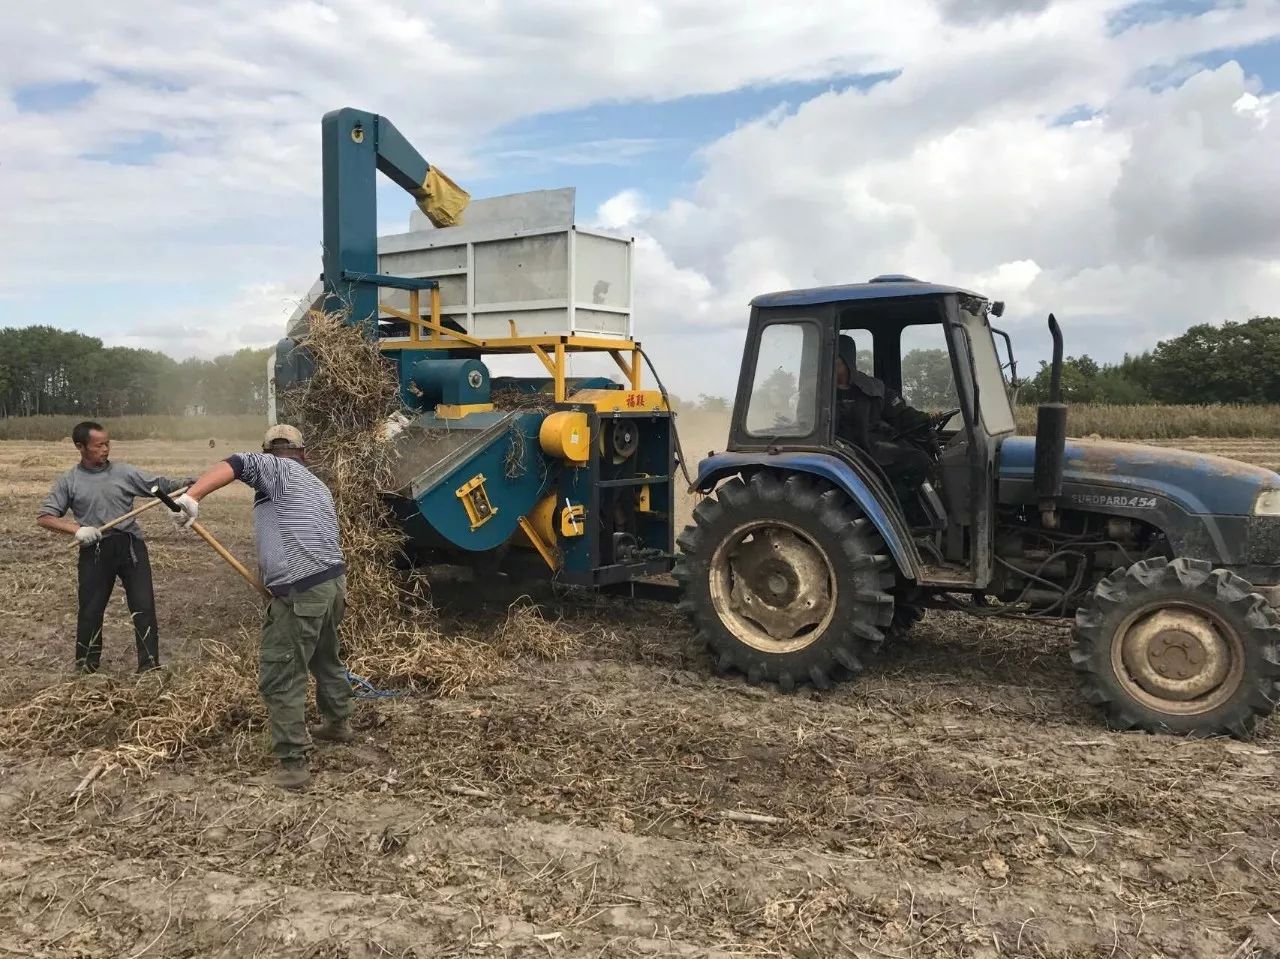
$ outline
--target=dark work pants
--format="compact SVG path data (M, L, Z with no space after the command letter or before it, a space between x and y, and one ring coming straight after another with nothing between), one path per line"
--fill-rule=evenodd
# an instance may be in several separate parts
M79 601L76 649L76 666L93 672L98 668L101 654L103 617L117 577L123 585L134 628L139 671L159 665L158 635L151 570L145 542L128 534L108 533L98 543L80 549L78 571Z
M874 456L899 492L913 493L928 478L932 463L930 456L917 447L904 443L876 442Z

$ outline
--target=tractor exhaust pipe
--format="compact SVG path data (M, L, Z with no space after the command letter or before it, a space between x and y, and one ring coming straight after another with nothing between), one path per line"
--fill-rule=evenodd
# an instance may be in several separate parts
M1043 524L1046 528L1055 529L1060 525L1057 509L1062 492L1067 422L1067 406L1061 402L1061 378L1063 359L1063 341L1060 327L1054 315L1050 314L1048 322L1053 344L1049 402L1040 404L1037 411L1037 427L1034 464L1034 485Z

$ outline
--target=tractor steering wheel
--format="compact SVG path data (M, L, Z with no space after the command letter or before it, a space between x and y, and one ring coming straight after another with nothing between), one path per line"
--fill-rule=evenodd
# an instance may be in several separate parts
M930 426L935 431L939 430L947 424L953 417L961 412L961 408L954 408L933 415L930 419Z
M926 419L921 421L912 426L897 432L894 438L908 438L921 433L927 429L932 432L940 430L952 417L961 412L960 408L955 408L938 413L929 415Z
M939 413L930 415L913 426L896 432L891 441L904 440L914 444L924 446L931 450L932 458L937 458L937 448L940 441L939 431L952 417L961 412L960 408L954 408Z

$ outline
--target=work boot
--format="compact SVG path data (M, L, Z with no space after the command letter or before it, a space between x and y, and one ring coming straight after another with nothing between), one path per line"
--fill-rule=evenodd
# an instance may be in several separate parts
M247 782L252 785L277 786L284 789L298 791L306 788L311 778L306 760L284 760L279 768L270 772L249 778Z
M348 744L354 741L356 737L348 719L327 720L321 725L312 727L310 732L313 739L327 742Z

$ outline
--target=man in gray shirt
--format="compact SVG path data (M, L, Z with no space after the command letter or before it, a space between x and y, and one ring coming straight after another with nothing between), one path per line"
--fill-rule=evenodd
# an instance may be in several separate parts
M36 523L44 528L73 535L80 545L78 572L78 611L75 665L78 672L96 673L100 661L104 613L117 578L122 582L134 627L139 672L159 667L159 648L151 570L146 545L136 520L130 520L103 533L98 527L130 511L135 496L149 497L153 484L168 492L188 484L146 474L131 466L109 461L110 441L105 427L87 420L74 426L72 440L81 456L79 464L58 478L40 509ZM75 519L65 517L70 510Z

